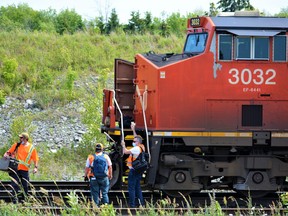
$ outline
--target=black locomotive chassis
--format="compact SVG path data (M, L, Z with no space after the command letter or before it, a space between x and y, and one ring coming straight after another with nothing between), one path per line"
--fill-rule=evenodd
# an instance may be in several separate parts
M183 192L183 194L207 189L212 189L223 188L246 192L249 191L263 192L263 196L267 192L271 192L279 190L285 190L287 187L286 176L288 176L288 161L287 157L288 153L284 147L275 147L258 145L256 146L236 146L232 147L228 145L192 145L186 142L190 138L178 137L173 137L149 136L149 142L151 158L149 170L143 176L145 185L154 190L161 190L174 193ZM116 146L117 150L112 153L117 160L112 161L118 166L117 182L112 186L118 189L123 186L123 176L127 175L125 164L126 157L122 155L120 144L121 136L114 135L112 139L117 140ZM141 136L145 137L144 131L137 131ZM129 147L129 140L125 142Z

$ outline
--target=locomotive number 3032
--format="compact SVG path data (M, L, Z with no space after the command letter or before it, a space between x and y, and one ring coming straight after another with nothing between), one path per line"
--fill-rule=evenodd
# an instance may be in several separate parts
M275 85L276 83L275 79L276 75L276 71L273 69L267 69L265 72L261 69L255 69L254 71L250 71L252 70L246 68L241 71L235 68L233 68L229 70L229 72L230 76L228 80L230 84L234 84L233 85L241 83L239 84L250 85L248 84L263 85L261 84L269 85Z

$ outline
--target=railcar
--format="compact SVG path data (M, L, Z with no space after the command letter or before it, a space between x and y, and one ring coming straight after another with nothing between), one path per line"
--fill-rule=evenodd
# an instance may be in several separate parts
M120 143L124 139L129 147L133 138L129 125L131 121L135 121L137 131L143 138L150 157L150 169L142 175L145 185L155 190L161 190L172 196L177 196L180 192L185 195L206 189L227 188L254 196L263 196L268 193L287 189L288 163L288 69L287 58L288 18L253 16L236 13L232 16L198 17L189 19L187 23L187 34L182 53L178 54L171 53L157 54L150 52L136 55L134 63L121 59L115 59L114 89L103 89L103 117L101 129L114 142L114 151L111 155L114 165L114 178L111 183L115 188L124 186L123 179L127 174L126 159L122 154Z

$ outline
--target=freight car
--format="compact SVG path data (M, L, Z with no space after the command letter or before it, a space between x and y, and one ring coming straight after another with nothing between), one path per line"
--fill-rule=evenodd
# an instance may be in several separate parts
M182 54L171 53L161 54L150 52L135 55L135 63L119 59L115 60L114 90L104 89L102 131L115 141L115 150L111 155L114 162L114 178L112 184L114 188L123 186L123 178L127 175L126 158L122 156L120 141L125 138L127 144L133 137L129 126L131 121L135 121L137 131L144 139L147 150L150 156L150 168L143 176L144 184L152 189L161 190L172 196L177 196L180 192L185 195L202 190L223 187L254 196L263 196L268 193L287 189L288 163L288 70L287 57L288 19L284 18L253 16L236 13L232 16L200 17L188 19L187 34Z

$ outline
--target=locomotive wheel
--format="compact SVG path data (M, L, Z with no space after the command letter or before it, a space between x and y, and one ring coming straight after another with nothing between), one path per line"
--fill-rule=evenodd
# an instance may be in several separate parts
M119 178L120 174L120 166L119 162L115 162L117 163L113 163L113 171L112 175L113 175L111 180L110 181L110 188L112 188L117 182Z
M170 197L177 198L182 198L187 196L191 194L192 192L193 191L186 190L180 191L182 190L164 190L163 192Z

